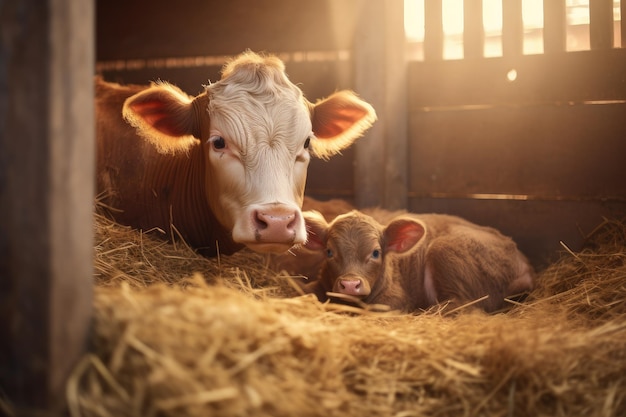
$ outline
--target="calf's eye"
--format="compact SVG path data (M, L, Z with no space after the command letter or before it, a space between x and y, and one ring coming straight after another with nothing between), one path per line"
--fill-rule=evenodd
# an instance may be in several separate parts
M381 255L381 251L378 249L374 249L371 255L371 257L374 259L379 259Z
M309 148L310 142L310 138L307 138L304 143L304 148L307 149Z
M333 251L331 249L327 249L326 252L328 258L332 258L333 256Z
M220 136L213 138L212 143L214 148L220 150L218 149L223 149L226 147L226 143L224 139Z

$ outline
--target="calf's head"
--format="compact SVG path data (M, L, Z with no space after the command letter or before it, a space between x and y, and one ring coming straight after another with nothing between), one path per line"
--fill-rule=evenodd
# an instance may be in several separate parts
M355 210L339 216L329 223L316 211L303 212L308 230L308 239L306 245L309 249L326 251L326 260L320 275L321 284L326 291L358 297L365 300L370 296L381 290L382 280L386 279L385 273L394 273L387 270L386 258L389 253L405 253L415 246L425 234L425 226L417 220L407 217L397 217L385 227L369 216Z
M241 55L225 66L220 81L206 86L206 91L195 98L189 97L171 85L160 83L128 99L124 106L124 117L161 151L166 153L189 152L194 147L200 147L204 161L204 178L189 179L204 182L209 207L222 225L231 230L234 241L261 252L282 252L306 240L306 232L301 211L307 169L311 155L326 159L347 147L367 130L376 119L373 108L350 91L340 91L314 104L305 99L301 90L288 79L283 63L276 57L258 55L250 52Z

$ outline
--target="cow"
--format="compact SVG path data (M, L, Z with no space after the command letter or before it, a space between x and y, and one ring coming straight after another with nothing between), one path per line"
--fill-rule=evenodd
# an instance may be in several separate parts
M309 232L306 248L325 253L326 257L318 278L304 285L305 291L316 295L320 301L326 301L336 295L340 298L350 297L367 304L384 304L395 310L412 312L440 304L449 310L488 296L474 304L490 313L505 306L505 298L533 289L535 273L531 265L512 240L493 228L480 226L456 216L440 214L416 214L406 213L395 216L383 225L367 214L354 210L337 217L329 224L320 213L313 211L303 213Z
M244 247L260 252L279 253L306 240L306 231L301 211L308 166L311 156L327 159L350 145L368 129L377 118L373 107L349 90L338 91L314 104L308 101L301 90L288 79L283 61L276 57L247 51L223 66L221 80L206 86L201 94L193 98L167 82L155 82L148 86L122 85L105 81L100 77L95 78L97 131L97 188L101 207L106 207L117 222L144 230L162 230L168 238L182 237L187 244L205 256L234 253Z

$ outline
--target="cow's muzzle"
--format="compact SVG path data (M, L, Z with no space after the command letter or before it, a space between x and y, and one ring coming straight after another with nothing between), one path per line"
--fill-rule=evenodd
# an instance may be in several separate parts
M306 236L306 232L302 215L300 209L295 206L284 204L275 203L248 207L247 219L248 227L244 227L242 233L233 233L234 240L247 246L253 250L260 252L270 252L277 253L284 252L289 249L294 245L304 243ZM242 228L238 231L242 232Z

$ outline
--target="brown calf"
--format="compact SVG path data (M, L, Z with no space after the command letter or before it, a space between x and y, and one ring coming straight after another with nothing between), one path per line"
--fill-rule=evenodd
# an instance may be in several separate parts
M448 309L488 296L476 305L487 311L496 311L504 306L504 298L532 289L534 278L533 268L511 239L492 228L479 226L455 216L435 214L404 214L394 217L384 226L373 218L356 210L337 217L330 224L317 212L311 211L303 213L310 234L305 247L326 253L319 278L305 286L305 290L316 294L321 301L325 301L335 293L356 297L366 303L385 304L396 310L411 311L424 309L441 302L448 302Z

